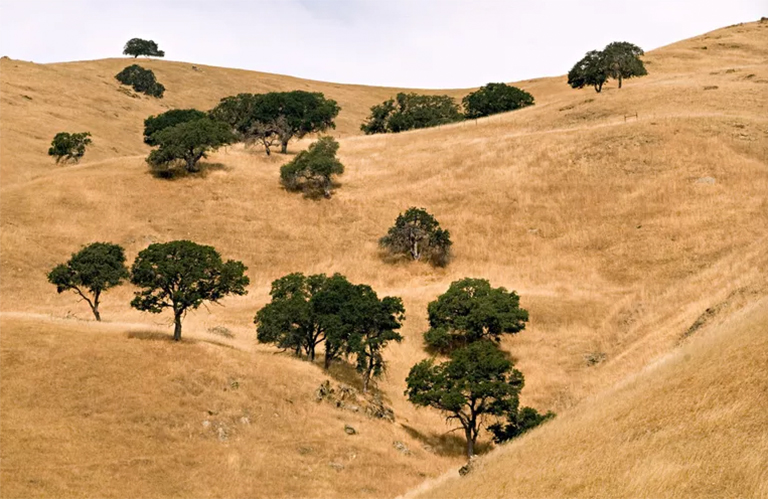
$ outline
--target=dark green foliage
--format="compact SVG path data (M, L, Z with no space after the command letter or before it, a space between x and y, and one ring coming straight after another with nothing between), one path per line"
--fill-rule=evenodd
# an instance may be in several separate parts
M164 129L169 128L178 124L186 122L193 121L207 117L207 113L194 109L174 109L158 115L148 117L144 122L144 142L151 146L155 146L159 144L151 137L156 133Z
M371 114L366 122L361 125L361 130L367 134L382 133L394 133L414 129L426 128L459 121L463 118L458 106L452 97L445 95L421 95L413 93L398 93L395 99L391 99L371 108Z
M585 86L593 86L598 93L602 90L602 86L608 78L608 70L604 55L601 51L590 51L579 61L575 64L568 74L568 84L573 88L582 88Z
M474 119L495 114L514 110L535 104L533 96L529 93L516 87L507 85L503 83L489 83L478 90L469 94L462 100L466 119Z
M162 98L165 90L165 87L157 81L153 72L138 65L134 64L125 68L114 77L122 84L132 86L135 91L157 98Z
M294 351L300 357L303 351L309 360L314 361L316 346L325 340L325 331L322 330L313 306L312 299L325 283L327 278L324 274L305 276L300 273L293 273L273 281L270 294L273 300L256 313L254 322L257 326L257 340L262 343L272 343L282 349Z
M303 91L293 91L289 92L272 92L265 94L241 94L222 99L218 106L210 112L212 118L228 123L238 135L240 140L263 142L269 155L269 146L274 142L281 143L281 152L286 153L288 142L294 137L301 138L311 133L319 133L336 127L334 121L340 109L336 101L325 98L323 94Z
M493 438L496 443L501 443L512 439L518 436L548 420L555 417L555 413L549 411L545 414L541 414L531 407L524 407L517 410L512 410L506 414L506 424L498 423L489 426L488 429L494 436Z
M330 199L333 185L332 175L341 175L344 171L344 165L335 157L340 144L332 137L326 136L311 144L308 149L297 154L293 160L281 167L280 172L281 183L288 191L302 191L306 197L317 198L323 196Z
M402 338L395 330L400 328L404 312L400 298L386 297L379 300L375 292L367 285L355 285L339 274L328 277L323 274L305 276L300 273L293 273L272 282L271 302L257 312L254 322L257 326L257 339L263 343L272 343L283 349L292 351L298 356L305 355L310 361L314 361L317 347L322 342L325 346L325 368L329 367L331 362L343 356L354 356L363 378L364 390L368 389L370 379L379 375L385 369L381 353L388 342L392 340L400 342Z
M627 42L612 42L606 46L603 52L608 71L609 76L618 80L618 87L621 88L623 79L648 75L643 63L639 57L644 54L643 50L634 44Z
M228 124L206 118L183 122L163 129L151 135L152 140L159 148L152 151L146 160L155 173L162 175L171 175L177 165L184 165L187 172L194 172L199 171L197 164L200 159L207 157L207 152L213 151L222 146L233 142L235 138Z
M101 294L105 291L120 284L128 275L128 271L125 265L125 257L123 248L118 245L107 243L93 243L73 254L68 262L56 266L48 275L48 281L57 286L57 292L61 293L67 290L72 290L88 303L97 321L101 320L99 308Z
M391 254L397 256L404 256L418 261L423 257L432 264L436 266L445 266L449 262L451 244L449 231L441 229L436 219L424 209L412 207L405 212L400 214L397 218L394 226L390 228L386 236L382 237L379 242L380 246L385 249Z
M241 262L230 260L223 262L218 252L211 246L200 245L185 239L166 243L155 243L140 252L131 268L131 283L142 289L136 292L130 306L139 310L154 313L160 313L166 308L172 309L175 323L174 340L180 340L182 329L181 319L189 309L196 309L205 301L217 302L228 294L243 295L247 294L245 288L249 283L249 278L244 273L247 269Z
M401 299L397 297L385 297L379 300L375 292L368 285L358 285L351 297L344 307L346 312L342 315L347 322L354 325L347 339L346 348L348 354L353 355L356 359L356 369L361 373L363 381L363 392L367 392L372 378L378 377L385 371L385 363L382 356L382 351L390 341L400 342L403 338L396 330L400 328L404 317L405 310Z
M145 40L138 38L133 38L127 42L124 48L123 54L136 57L140 56L145 56L164 57L165 53L161 50L159 50L158 45L153 40Z
M488 417L501 416L517 410L518 398L523 385L523 374L513 368L513 363L492 342L480 341L452 352L449 361L436 365L433 360L425 360L412 367L406 380L407 386L405 393L409 400L416 405L432 407L446 413L448 420L457 420L464 430L467 443L467 454L470 458L474 453L474 444Z
M586 86L593 86L596 92L600 92L604 83L610 78L618 79L620 89L623 79L627 78L648 75L640 56L645 53L637 46L628 42L614 42L609 44L601 51L594 50L587 53L568 73L568 84L574 88L582 88Z
M457 348L481 340L500 341L501 334L513 334L523 330L528 319L527 311L519 307L519 297L514 291L508 292L504 287L492 288L487 280L481 279L466 278L452 283L447 291L428 305L428 313L430 329L424 333L424 339L429 348L441 352L449 352Z
M86 146L92 143L89 132L75 133L59 132L54 138L48 151L48 155L56 157L56 164L63 160L68 161L78 162L85 152Z

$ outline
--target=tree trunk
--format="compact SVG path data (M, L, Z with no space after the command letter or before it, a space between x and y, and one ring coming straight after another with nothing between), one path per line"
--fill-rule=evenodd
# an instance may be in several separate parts
M281 140L281 153L286 154L287 154L287 150L288 142L287 140L283 140L282 142Z
M619 75L618 80L618 88L621 89L622 87L622 77L623 76Z
M324 359L324 369L327 370L329 369L331 363L332 355L328 354L330 353L326 351L326 353Z
M181 311L177 311L176 313L175 311L175 324L174 335L173 337L174 341L180 341L181 337L182 329L181 319L182 313Z
M469 426L465 426L465 434L467 442L466 447L466 451L468 459L472 458L474 454L474 445L475 441L472 435L472 430Z
M99 321L101 321L100 313L98 307L99 306L98 302L95 302L91 307L96 320Z
M367 393L368 391L369 383L371 376L371 372L369 367L363 374L363 393Z

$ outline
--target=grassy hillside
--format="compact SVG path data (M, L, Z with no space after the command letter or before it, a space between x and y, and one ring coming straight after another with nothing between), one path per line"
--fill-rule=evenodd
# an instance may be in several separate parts
M226 377L217 366L229 362L258 381L262 372L296 371L295 384L285 382L294 404L285 412L286 440L300 445L301 437L326 442L333 454L343 436L320 425L307 432L293 419L317 413L311 393L323 378L321 370L256 345L252 316L267 301L270 281L289 272L340 272L385 294L402 296L407 310L403 343L386 350L390 373L380 384L402 427L376 427L375 437L352 452L364 459L367 478L340 471L344 479L328 484L327 470L290 486L297 457L293 447L274 447L268 460L287 464L269 469L277 489L250 489L254 464L227 470L225 491L203 477L173 488L174 478L134 495L395 495L461 461L461 443L420 465L415 458L396 466L383 457L393 449L389 434L435 444L452 442L438 413L414 409L402 396L408 367L426 356L421 347L427 304L462 276L480 277L518 291L532 318L527 330L504 342L527 377L522 401L543 410L567 411L675 348L698 318L706 324L720 321L766 294L768 215L768 23L752 23L720 30L647 53L649 76L596 92L569 90L563 77L518 83L536 97L535 107L476 121L388 136L359 137L358 127L370 106L396 93L394 89L327 84L264 74L159 61L144 62L168 89L163 101L123 94L113 78L128 59L44 65L0 60L0 285L3 352L25 352L25 338L50 338L29 345L30 354L43 359L73 351L82 358L56 392L62 404L75 399L89 411L97 410L100 401L82 395L78 371L89 367L95 379L113 379L115 393L144 392L155 377L141 356L121 353L156 348L156 369L170 369L164 361L183 365L169 378ZM141 134L143 118L169 107L210 107L226 94L295 88L323 91L342 105L337 130L346 171L334 199L312 202L280 189L277 169L287 158L232 146L211 156L204 174L171 181L155 179L147 171ZM169 330L169 317L142 314L127 307L132 291L128 285L105 295L101 315L113 324L97 327L86 323L89 311L71 295L57 295L45 273L89 241L110 241L125 246L130 260L149 243L184 238L215 246L225 257L242 260L249 267L250 293L186 316L184 335L189 339L225 341L232 349L213 349L204 342L178 346L126 339L131 329ZM31 388L53 365L27 369L2 363L3 420L0 432L4 489L30 496L40 475L30 441L22 445L19 435L34 435L39 425L27 415L43 410L34 399L6 390L7 380ZM376 244L400 212L413 205L428 208L452 234L456 260L445 269L382 262ZM64 485L72 469L105 460L123 432L144 436L145 419L124 419L113 400L96 443L75 419L49 430L60 434L64 465L52 480ZM80 165L58 166L45 154L54 133L91 130L95 142ZM190 408L160 385L133 400L135 411L153 413L155 403L199 419L200 407ZM183 451L202 457L174 462L180 467L224 467L220 444L193 437ZM93 477L104 489L87 488L85 495L101 495L143 475L138 468L95 467ZM254 406L285 407L281 394L253 389L248 398ZM207 331L216 326L228 327L236 337L222 340ZM91 347L109 355L105 364L87 362ZM143 375L132 384L107 367ZM266 423L246 444L273 433ZM152 474L172 467L165 462L151 461ZM339 415L328 408L317 421L334 421ZM16 426L6 425L5 412L14 410ZM122 445L129 457L138 439ZM47 487L47 495L75 493ZM293 152L307 146L307 140L290 145Z
M426 484L413 497L457 498L566 497L765 497L768 493L768 441L765 437L768 418L764 405L768 389L766 362L768 355L768 300L764 299L706 332L688 345L660 359L636 376L630 377L614 390L587 399L577 408L563 414L548 424L480 459L471 474L461 479L455 473L433 484Z

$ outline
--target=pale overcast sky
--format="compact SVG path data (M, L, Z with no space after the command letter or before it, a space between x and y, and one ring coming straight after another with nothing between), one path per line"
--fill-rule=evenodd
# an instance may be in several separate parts
M154 39L165 52L167 59L227 67L235 67L335 82L429 88L451 88L477 86L494 81L510 81L563 74L588 50L601 48L611 41L630 41L648 50L721 27L768 16L768 0L375 0L18 0L0 0L0 55L42 63L120 57L126 40L135 37Z

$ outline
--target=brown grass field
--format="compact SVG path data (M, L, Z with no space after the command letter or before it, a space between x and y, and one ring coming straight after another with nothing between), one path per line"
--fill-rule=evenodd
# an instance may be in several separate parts
M0 491L2 497L391 497L411 491L437 496L763 497L768 495L767 444L768 222L768 22L729 27L649 52L645 58L650 75L596 92L570 89L562 76L515 83L535 95L536 106L481 120L394 135L361 137L358 127L372 105L392 96L398 89L330 84L260 73L162 61L142 61L168 89L162 100L126 95L112 76L132 61L120 59L42 65L0 59ZM413 408L403 396L408 368L422 358L427 303L461 277L482 277L518 292L532 319L525 331L503 343L527 378L522 403L559 413L554 421L483 457L478 471L460 481L440 476L462 465L462 441L435 411ZM385 351L390 370L379 386L396 413L396 424L375 421L314 402L314 390L329 374L255 342L254 315L268 300L270 281L292 271L342 273L352 281L370 284L381 295L401 295L406 306L405 341ZM141 140L144 117L178 107L209 108L227 94L287 89L321 90L343 107L335 131L346 172L333 199L314 202L280 189L277 174L286 157L233 145L210 156L203 174L169 181L152 178L144 161L149 149ZM249 268L249 293L187 315L182 345L169 343L171 317L139 313L128 306L133 291L128 284L104 295L100 325L73 294L57 295L45 273L88 242L107 241L124 245L130 260L150 242L189 239L216 247L224 257L242 260ZM444 270L420 264L385 264L376 244L400 212L413 205L427 208L452 234L456 259ZM45 152L58 131L91 131L94 142L79 165L57 165ZM236 335L229 340L208 332L219 325ZM339 367L330 375L348 381L355 377ZM413 452L403 456L392 442L403 441ZM305 139L288 147L293 154L311 142ZM358 436L343 433L346 422L358 428ZM467 90L445 91L460 98Z

